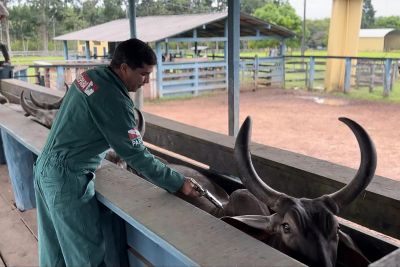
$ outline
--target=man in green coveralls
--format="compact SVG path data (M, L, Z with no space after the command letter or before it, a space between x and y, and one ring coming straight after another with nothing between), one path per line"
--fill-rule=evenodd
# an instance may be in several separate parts
M156 57L152 49L145 43L137 39L129 39L118 46L109 66L92 69L81 74L73 83L67 93L51 129L43 150L36 162L34 172L38 220L39 266L71 266L75 267L103 265L105 250L100 224L98 203L95 196L94 181L94 172L110 146L131 166L142 175L155 184L171 192L181 191L184 195L199 196L188 179L159 161L147 150L137 129L133 109L134 105L128 92L134 92L144 84L149 82L149 76L156 62Z

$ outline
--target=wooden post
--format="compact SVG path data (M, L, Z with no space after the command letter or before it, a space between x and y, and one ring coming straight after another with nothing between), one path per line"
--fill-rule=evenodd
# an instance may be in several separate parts
M194 95L197 96L199 92L198 93L199 89L199 65L197 61L195 62L194 75Z
M351 77L351 58L346 58L345 61L345 71L344 88L344 93L348 93L350 89Z
M69 59L68 50L68 45L66 40L63 41L64 53L64 59L67 60Z
M254 75L253 74L254 86L254 90L258 89L258 82L259 66L259 58L257 54L256 55L254 59L253 67L253 71Z
M161 42L156 42L156 46L157 64L157 71L156 75L157 87L158 96L161 97L163 96L163 89L162 85L163 75L162 66L163 62L162 61L162 57Z
M390 91L393 91L393 87L395 82L396 73L395 75L396 71L396 66L395 64L391 64L391 73L390 78L391 76L390 83Z
M11 184L13 189L16 207L21 211L29 210L36 207L35 199L35 195L33 183L33 166L35 159L34 154L29 150L18 142L10 135L3 130L2 129L1 136L3 141L4 153L6 158Z
M328 56L349 56L356 57L358 52L359 32L361 23L363 0L332 0L332 13L330 23L328 46ZM345 86L344 84L345 62L337 59L328 59L325 74L325 87L327 91L343 90Z
M388 97L390 92L391 81L391 77L390 73L391 69L392 59L389 58L385 60L384 67L384 88L383 95L384 97Z
M374 62L371 66L370 77L370 79L369 92L372 93L374 88L375 80L375 72L376 66Z
M86 59L89 60L90 60L90 43L91 42L87 41L85 43L85 51Z
M59 90L64 90L64 67L62 66L57 66L56 68L57 72L57 76L56 89Z
M239 128L239 98L240 90L239 73L240 51L240 0L228 0L228 59L228 102L229 110L228 114L229 128L229 136L236 136L238 132Z
M309 66L309 76L307 88L311 91L313 89L314 85L315 69L315 57L310 57Z

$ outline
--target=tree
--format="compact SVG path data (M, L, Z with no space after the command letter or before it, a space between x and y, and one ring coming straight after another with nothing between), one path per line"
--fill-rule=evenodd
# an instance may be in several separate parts
M287 42L287 45L293 47L297 47L300 45L300 41L299 36L301 36L302 28L302 20L296 13L294 8L290 4L287 0L280 0L282 1L274 0L267 0L267 4L260 8L255 11L254 16L274 24L285 27L295 32L296 36ZM276 45L278 42L270 42L263 41L263 45Z
M378 28L391 28L400 29L400 16L389 16L387 17L378 17L375 22L375 24L374 26Z
M361 28L364 29L373 27L375 20L375 15L376 11L375 11L371 2L371 0L364 0L363 5L362 15Z
M306 41L307 46L313 48L326 47L327 45L330 20L330 19L326 18L326 19L311 20L307 20L306 34L307 38L307 43Z
M265 5L267 1L268 0L242 0L241 3L241 11L248 14L252 14L256 11L255 10Z

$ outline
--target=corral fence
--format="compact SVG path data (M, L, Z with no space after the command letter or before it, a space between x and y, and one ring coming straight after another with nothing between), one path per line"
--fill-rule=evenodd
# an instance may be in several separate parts
M346 93L352 90L367 87L369 91L382 90L384 96L389 96L399 76L399 59L386 58L343 57L321 56L297 56L259 57L242 57L239 64L241 88L254 90L267 87L296 88L306 88L310 90L324 90L326 70L329 60L343 62L343 87L338 89ZM211 58L179 59L163 62L159 68L160 74L154 73L151 80L151 90L155 91L149 94L153 97L161 97L174 95L189 94L196 95L204 91L226 90L228 85L227 68L227 60L216 57ZM14 71L15 78L42 85L47 87L60 89L64 87L64 83L70 84L81 72L94 67L108 64L107 60L86 60L81 61L71 61L67 63L59 64L42 63L19 68Z
M344 73L342 78L344 81L344 86L340 89L347 94L351 90L355 90L364 87L368 87L370 92L380 88L383 92L383 96L389 96L395 84L398 80L399 74L399 67L400 59L392 58L347 57L319 56L309 56L305 57L299 56L285 56L285 88L292 88L296 87L305 88L310 90L317 89L325 89L325 77L328 61L333 60L343 62L344 68Z

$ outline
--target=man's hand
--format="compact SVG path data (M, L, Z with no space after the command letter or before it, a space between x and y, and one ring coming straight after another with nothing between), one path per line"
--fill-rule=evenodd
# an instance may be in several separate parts
M188 196L195 197L200 197L200 193L195 189L195 184L192 183L190 178L186 177L185 178L184 183L181 189L180 190L183 194Z

